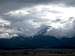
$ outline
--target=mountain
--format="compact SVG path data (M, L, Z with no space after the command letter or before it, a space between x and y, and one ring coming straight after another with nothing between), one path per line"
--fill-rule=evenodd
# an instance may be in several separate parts
M17 37L14 37L10 39L0 39L0 49L12 49L25 48L29 49L42 48L75 48L75 38L67 38L57 39L56 37L50 36L44 36L40 35L42 36L36 36L32 38L33 37L25 37L21 36Z
M20 49L24 48L29 49L44 48L75 48L75 37L70 38L64 37L60 39L57 38L53 36L50 36L44 35L48 29L48 26L43 26L45 27L41 26L43 27L37 32L35 36L31 37L21 36L21 35L14 37L13 37L10 39L0 38L0 49Z

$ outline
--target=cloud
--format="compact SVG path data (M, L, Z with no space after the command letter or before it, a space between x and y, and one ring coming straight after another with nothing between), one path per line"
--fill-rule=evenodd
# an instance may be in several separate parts
M11 22L7 21L9 20L4 20L4 19L0 17L0 38L11 38L13 36L17 36L16 31L13 31L15 30L11 28Z
M74 6L75 5L74 0L5 0L7 1L3 0L0 0L0 15L4 15L2 14L11 10L15 10L25 7L29 7L37 5L41 5L50 4L64 4L66 6Z
M37 5L29 7L24 7L16 10L12 10L6 13L5 12L3 18L5 18L5 19L10 21L13 28L17 30L18 31L20 32L16 34L20 34L26 36L33 36L39 33L36 33L40 31L41 31L42 27L42 25L43 27L49 26L50 26L50 27L45 34L46 35L54 36L58 38L65 37L66 36L67 37L71 37L75 35L73 33L75 32L74 29L74 25L73 27L75 19L75 18L74 14L75 16L75 8L73 7L68 7L58 4L59 5L54 4L50 5L52 4L49 4L45 5ZM46 26L44 26L43 25L44 25Z
M41 30L42 26L45 25L47 25L44 27L49 26L51 26L46 33L47 35L51 35L57 37L61 37L66 36L71 37L73 36L75 31L74 32L75 27L74 24L75 18L74 14L75 16L75 7L74 7L75 5L74 0L69 0L71 1L67 0L10 0L4 1L6 0L0 0L1 4L0 2L0 15L2 18L2 20L8 21L12 24L9 25L14 29L12 30L16 32L19 31L17 34L19 34L27 36L32 36L36 35L39 30Z

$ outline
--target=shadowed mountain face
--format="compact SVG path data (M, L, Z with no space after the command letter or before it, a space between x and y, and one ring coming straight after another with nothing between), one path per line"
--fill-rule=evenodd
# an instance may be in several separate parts
M75 38L68 38L56 39L56 37L50 36L45 36L39 35L37 36L32 37L34 38L30 37L24 37L20 36L18 37L14 37L11 39L0 39L0 49L14 49L25 48L29 49L28 48L30 49L41 48L75 48L75 40L74 42Z

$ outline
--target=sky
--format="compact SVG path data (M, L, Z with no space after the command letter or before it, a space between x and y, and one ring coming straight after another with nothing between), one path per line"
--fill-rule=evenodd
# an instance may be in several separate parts
M75 36L74 32L75 34L75 0L0 0L0 38L13 38L11 37L20 35L27 36L34 36L40 33L37 32L42 31L40 30L46 27L49 27L45 33L44 35L55 36L56 38L60 38L64 37L71 38L74 36Z

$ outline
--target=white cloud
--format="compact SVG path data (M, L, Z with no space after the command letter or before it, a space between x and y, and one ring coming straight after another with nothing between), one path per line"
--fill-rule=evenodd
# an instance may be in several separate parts
M53 5L39 5L33 6L29 8L22 8L17 10L11 11L10 11L4 14L6 15L11 18L9 19L11 20L8 20L12 22L11 24L12 24L14 28L18 30L19 29L22 34L26 36L32 36L36 34L39 30L39 27L40 29L42 25L52 26L50 28L50 29L46 34L58 37L69 36L67 37L71 37L74 35L72 34L73 28L74 27L73 24L74 24L73 21L75 21L75 7L68 7L64 6L57 4L59 5L55 5L51 4ZM13 22L11 21L14 20L15 21L16 19L16 22ZM11 19L12 17L13 19Z
M8 21L3 19L4 18L0 18L0 38L11 38L13 36L17 36L17 35L14 29L11 28L11 22Z

